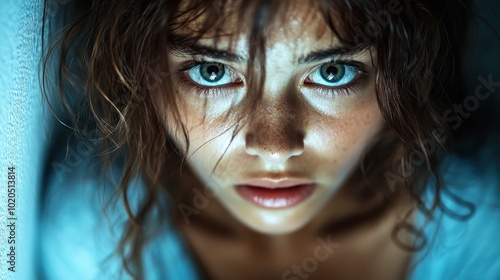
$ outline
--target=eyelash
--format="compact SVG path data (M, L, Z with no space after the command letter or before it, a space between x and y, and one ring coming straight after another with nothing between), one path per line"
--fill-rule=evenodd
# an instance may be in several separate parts
M312 83L314 86L307 86L309 87L313 87L316 92L327 97L334 97L350 95L364 87L368 79L368 74L369 72L364 64L346 59L333 59L327 63L340 64L353 67L358 73L355 79L346 85L339 87L327 87ZM209 63L214 61L202 60L193 60L182 66L177 70L180 85L186 87L191 90L194 90L197 95L207 97L218 97L228 93L237 87L241 84L232 84L220 86L215 86L209 87L201 85L193 81L187 76L186 71L191 69L204 63ZM309 72L306 77L310 75L325 63L324 62ZM304 81L304 85L306 86L309 84ZM224 64L224 66L232 70L231 68Z
M366 66L362 63L342 58L337 58L321 64L308 73L306 77L310 75L325 63L340 64L353 67L358 73L355 79L348 84L341 87L328 87L314 84L314 90L327 97L334 98L332 97L345 96L350 95L361 89L365 86L368 81L369 76L369 72ZM304 83L304 85L308 86L308 83Z
M204 63L214 62L213 61L201 60L193 60L182 66L176 71L179 77L179 81L180 85L194 90L196 94L201 96L218 97L227 93L233 88L239 85L233 85L215 86L209 87L201 85L193 81L187 77L186 71L191 69ZM225 67L229 67L228 66L224 64Z
M351 95L358 90L359 90L364 87L364 82L368 79L363 79L363 77L360 77L355 79L355 81L351 82L348 87L338 88L333 89L331 88L321 87L317 87L316 91L325 96L328 97L346 96Z

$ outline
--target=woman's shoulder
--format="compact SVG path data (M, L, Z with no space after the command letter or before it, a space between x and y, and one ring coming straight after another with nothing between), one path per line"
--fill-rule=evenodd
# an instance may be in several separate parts
M442 171L443 178L441 192L441 200L431 222L425 226L424 231L428 241L427 248L417 254L414 260L417 265L411 279L475 279L479 277L483 279L498 279L500 275L500 245L496 243L500 229L500 144L499 137L495 135L488 135L477 148L466 152L450 154L443 162ZM432 185L426 196L428 202L432 201L434 189ZM422 215L419 222L423 224L424 220Z

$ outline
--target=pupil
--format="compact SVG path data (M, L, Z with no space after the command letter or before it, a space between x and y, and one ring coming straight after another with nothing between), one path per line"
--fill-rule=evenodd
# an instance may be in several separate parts
M334 83L339 81L344 77L345 71L345 67L344 65L336 64L326 64L322 66L321 70L321 74L322 78L329 82L330 82Z
M214 65L212 65L207 68L207 72L211 75L213 74L217 74L219 71L218 67Z
M327 76L329 76L331 74L336 75L338 72L338 68L336 67L331 66L327 68Z
M217 63L206 63L208 64L203 64L200 68L200 73L203 78L204 79L209 82L216 82L220 80L224 75L225 74L224 67L224 66Z

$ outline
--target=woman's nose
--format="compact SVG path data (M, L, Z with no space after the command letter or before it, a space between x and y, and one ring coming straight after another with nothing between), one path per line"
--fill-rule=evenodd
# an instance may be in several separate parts
M261 103L249 122L249 128L245 136L246 152L251 155L256 155L271 164L281 164L288 160L291 156L297 156L303 153L304 147L304 134L302 128L302 124L303 120L297 115L298 108L294 108L289 104L277 104Z

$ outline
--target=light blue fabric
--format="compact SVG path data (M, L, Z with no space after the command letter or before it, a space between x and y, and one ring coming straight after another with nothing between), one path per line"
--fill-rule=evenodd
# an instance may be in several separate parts
M37 239L37 212L38 201L44 167L44 159L47 152L47 145L43 136L47 134L51 122L43 123L42 118L42 104L37 77L40 52L40 36L42 12L40 0L1 0L0 5L0 253L0 279L35 279L35 267L34 250ZM7 175L8 167L15 167L16 173L16 198L15 244L9 244L7 240L10 235L7 225L9 215L7 209ZM16 263L14 272L8 271L7 255L11 245L15 245Z
M112 206L108 209L107 216L104 216L102 206L113 193L113 187L118 181L121 170L117 165L104 179L98 179L99 165L93 165L86 171L85 166L91 158L84 156L68 160L76 164L70 165L62 158L56 159L53 163L65 165L58 168L60 176L53 176L48 183L50 187L46 194L46 207L42 213L41 230L42 245L40 258L42 269L46 279L89 279L131 279L121 268L121 263L116 254L107 259L116 247L122 232L124 223L128 219L119 199L116 207ZM191 264L189 257L176 230L167 224L165 232L146 246L144 256L146 279L197 279L196 270ZM140 200L141 195L140 191L141 181L136 180L130 184L140 188L133 187L128 197ZM71 146L75 147L79 144L90 146L82 141L77 141ZM164 217L163 222L168 223L168 218ZM132 209L136 209L136 205L132 205ZM104 189L105 184L109 189Z
M498 241L500 237L500 144L499 137L489 139L486 145L474 155L467 158L452 156L447 159L448 170L444 174L444 182L449 190L443 193L443 204L456 218L448 214L444 214L442 208L436 211L436 217L425 229L425 233L429 240L429 248L417 254L413 260L418 266L409 279L416 280L442 280L480 279L489 280L500 279L500 245ZM432 187L427 194L427 200L429 204L432 197ZM422 224L424 218L421 216L416 219ZM450 193L456 196L455 199Z

